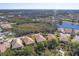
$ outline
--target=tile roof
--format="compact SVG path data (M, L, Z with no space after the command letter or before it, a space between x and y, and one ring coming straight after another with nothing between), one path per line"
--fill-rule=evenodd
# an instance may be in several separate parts
M23 47L22 40L19 38L14 38L12 41L11 46L12 44L12 49L17 49L15 48Z
M10 43L8 42L2 42L4 43L0 44L0 53L2 53L6 51L8 47L9 48L10 47Z
M57 39L55 35L53 34L48 34L47 37L48 41L49 40Z
M23 42L27 45L35 43L35 41L31 38L27 36L25 36L21 38Z
M35 34L36 41L39 42L47 40L40 34Z

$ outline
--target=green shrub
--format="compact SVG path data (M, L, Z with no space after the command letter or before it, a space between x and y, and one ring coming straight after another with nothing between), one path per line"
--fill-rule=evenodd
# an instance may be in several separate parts
M34 47L35 46L25 46L23 49L24 55L26 56L29 55L27 56L32 56L36 55L36 53Z
M1 55L6 56L14 56L15 54L15 52L9 48L10 49L8 49Z

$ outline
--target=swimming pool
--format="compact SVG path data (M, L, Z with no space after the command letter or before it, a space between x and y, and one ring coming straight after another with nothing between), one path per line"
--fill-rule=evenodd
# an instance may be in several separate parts
M77 25L70 23L63 23L60 25L59 23L58 26L60 28L68 29L79 30L79 25Z

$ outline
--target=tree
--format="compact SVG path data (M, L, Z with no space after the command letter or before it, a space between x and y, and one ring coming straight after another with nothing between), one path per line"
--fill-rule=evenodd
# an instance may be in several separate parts
M27 56L32 56L36 55L36 53L34 47L35 46L26 46L23 48L23 52L25 56L29 55Z
M43 54L45 55L43 56L51 56L51 51L46 48Z
M45 43L47 42L38 42L37 44L37 48L36 46L35 50L38 56L39 55L44 55L45 48L47 44Z
M59 41L54 39L52 41L48 41L48 45L47 43L48 49L52 49L56 47L59 43Z
M77 21L78 23L79 25L79 20Z
M62 25L63 21L61 20L59 20L59 24Z
M38 42L37 45L38 50L42 51L45 50L46 42L42 41L44 42Z
M72 43L72 48L73 50L72 49L73 55L78 55L79 57L79 42L74 43L76 44Z
M73 18L71 19L72 25L74 24L74 20L76 19Z
M75 35L75 32L72 28L71 38L72 40Z

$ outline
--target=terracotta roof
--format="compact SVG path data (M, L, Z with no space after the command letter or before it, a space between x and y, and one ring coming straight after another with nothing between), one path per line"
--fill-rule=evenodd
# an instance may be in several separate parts
M3 43L7 49L8 48L10 47L10 43L9 42L5 42Z
M71 33L73 31L70 29L65 29L65 31L64 29L65 33Z
M51 34L48 34L47 37L48 41L49 40L57 39L55 35Z
M27 36L25 36L21 38L23 42L27 45L35 43L35 41L31 38Z
M36 41L39 42L47 40L40 34L35 34Z
M10 47L10 43L8 42L2 42L4 43L0 44L0 53L2 53L6 51L8 47L9 48Z

